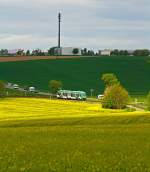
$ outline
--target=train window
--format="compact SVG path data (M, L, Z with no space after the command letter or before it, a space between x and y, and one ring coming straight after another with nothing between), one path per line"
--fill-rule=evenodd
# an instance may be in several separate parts
M73 93L71 93L71 97L75 97L75 94Z
M79 97L79 94L76 94L76 97Z
M63 96L67 96L67 93L63 93Z

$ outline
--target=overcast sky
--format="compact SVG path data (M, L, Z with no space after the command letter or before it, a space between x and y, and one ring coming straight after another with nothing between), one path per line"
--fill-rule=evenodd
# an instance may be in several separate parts
M57 45L57 15L60 10L62 13L62 46L84 47L97 49L112 48L128 49L143 48L150 48L150 0L0 0L0 48L6 48L11 49L18 48L29 49L38 48L45 49Z

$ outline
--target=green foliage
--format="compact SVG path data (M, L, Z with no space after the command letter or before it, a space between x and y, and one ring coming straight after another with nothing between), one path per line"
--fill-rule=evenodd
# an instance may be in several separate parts
M93 50L88 50L87 55L90 56L94 56L95 54Z
M105 85L105 87L111 86L115 84L119 84L119 81L116 75L112 73L105 73L107 74L103 74L101 79L102 79Z
M150 51L146 49L142 49L144 50L135 50L133 54L133 55L138 56L149 56L150 55Z
M121 50L115 49L117 50L113 50L111 53L111 55L120 56L128 56L129 54L130 53L126 50Z
M102 101L102 104L103 108L116 109L121 109L125 108L127 104L129 99L129 95L127 91L119 84L115 84L117 85L114 85L107 87L104 93L104 97Z
M112 55L118 56L119 55L119 51L120 50L116 49L112 51L111 54Z
M82 55L85 56L94 56L98 54L95 54L93 50L89 50L86 48L85 48L81 50Z
M53 80L52 80L49 82L49 86L51 93L55 94L59 91L58 90L62 89L63 85L61 81Z
M73 49L73 54L75 54L75 55L79 53L79 49L78 48L74 48L76 49Z
M127 50L120 50L119 53L120 56L128 56L129 54Z
M87 48L85 48L81 50L81 52L83 56L87 56Z
M150 91L147 96L147 107L150 112Z
M9 55L8 54L8 50L6 49L1 49L0 51L0 55L3 56Z
M135 56L148 56L150 53L150 51L147 49L139 49L135 50L132 54ZM111 54L111 55L120 56L128 56L129 54L130 53L126 50L120 50L116 49L112 51Z
M48 55L55 55L55 49L58 47L53 47L48 50Z
M17 51L16 55L20 56L24 55L24 50L21 50L21 49Z
M1 91L5 90L5 83L4 82L0 80L0 90L3 90Z
M31 55L30 50L27 50L26 52L26 56L30 56Z
M5 96L5 91L6 87L5 89L5 83L4 82L0 80L0 98L1 98Z
M32 55L35 56L44 56L45 55L43 51L39 49L36 49L32 51Z

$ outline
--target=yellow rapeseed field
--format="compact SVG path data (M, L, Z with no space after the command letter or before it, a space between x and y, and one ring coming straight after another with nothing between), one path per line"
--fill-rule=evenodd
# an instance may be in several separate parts
M99 103L94 103L58 100L41 99L25 98L0 99L0 172L67 172L120 172L124 171L128 172L132 171L141 172L150 172L150 113L146 112L127 112L127 110L109 110L103 109Z
M10 99L6 99L0 100L0 121L9 120L16 120L25 119L23 120L38 119L53 118L80 117L100 116L107 115L137 115L142 113L140 112L128 112L125 110L107 110L102 108L100 104L100 103L77 102L73 101L57 100L42 99L28 98L8 98ZM148 112L144 112L144 114L149 114Z

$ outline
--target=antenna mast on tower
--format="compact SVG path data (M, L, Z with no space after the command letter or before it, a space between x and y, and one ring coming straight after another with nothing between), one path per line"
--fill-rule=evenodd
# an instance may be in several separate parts
M61 46L61 39L60 41L61 33L61 13L59 11L58 18L58 48L62 47Z

